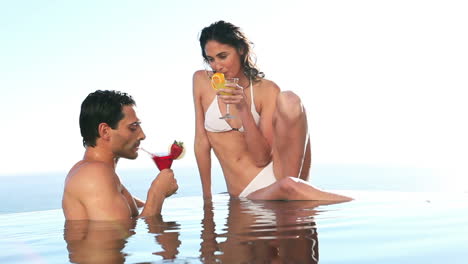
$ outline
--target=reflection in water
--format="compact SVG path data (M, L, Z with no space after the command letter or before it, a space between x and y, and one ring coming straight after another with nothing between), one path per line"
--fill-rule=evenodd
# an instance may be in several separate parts
M200 255L196 262L209 263L318 263L319 257L319 247L315 221L316 207L324 204L313 201L255 201L233 198L216 203L205 201L204 206L201 232ZM137 223L145 225L148 231L135 235L132 241L142 237L146 239L149 233L151 241L144 240L144 247L150 243L157 242L149 247L148 254L161 257L162 261L176 262L181 260L187 263L195 259L178 259L181 244L180 236L182 232L189 233L194 231L190 228L186 229L175 221L164 222L161 216L143 218L123 221L91 221L85 220L65 222L64 236L69 254L69 260L73 263L123 263L128 262L130 258L125 252L132 252L125 248L129 240L135 233ZM221 218L214 218L215 213L228 215L225 219L221 219L222 223L215 222Z
M124 263L125 259L125 255L122 250L127 242L127 239L135 233L133 231L136 224L136 220L115 221L99 221L77 220L65 221L64 238L67 243L67 247L69 254L69 258L70 262L75 263Z
M313 208L324 204L313 201L292 201L288 202L276 201L255 201L240 199L230 199L228 216L224 227L220 233L216 233L216 227L213 219L214 213L214 207L212 203L206 202L204 208L204 217L202 221L202 226L201 260L205 263L311 263L318 263L319 256L318 251L318 240L314 218L316 212Z
M135 230L137 219L130 219L119 221L98 221L78 220L65 222L64 236L69 254L69 260L73 263L124 263L126 256L124 248L129 238L135 234ZM180 244L179 235L180 228L178 224L174 222L164 222L161 216L156 216L138 220L147 223L148 233L155 234L155 241L160 245L163 250L158 252L152 254L161 256L164 260L176 258Z
M156 255L160 255L164 260L175 259L178 253L179 253L178 248L181 244L181 241L179 240L180 232L180 225L175 222L164 222L162 216L146 217L144 220L148 226L149 233L156 234L156 242L161 246L163 250L152 254Z

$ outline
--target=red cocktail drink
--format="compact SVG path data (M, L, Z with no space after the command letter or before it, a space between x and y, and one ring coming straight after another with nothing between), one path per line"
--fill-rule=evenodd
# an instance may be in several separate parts
M167 168L171 168L172 162L173 162L173 158L172 155L168 154L159 155L155 154L153 154L152 157L153 160L156 164L159 170L162 170Z
M184 151L183 142L179 141L174 141L174 142L170 147L169 153L152 153L140 147L139 149L145 152L150 155L160 171L164 169L170 169L173 161L175 159L180 159L183 155Z

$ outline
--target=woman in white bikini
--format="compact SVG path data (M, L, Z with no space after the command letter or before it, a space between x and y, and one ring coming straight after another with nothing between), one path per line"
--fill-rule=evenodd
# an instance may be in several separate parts
M258 200L318 200L341 201L351 200L348 197L319 190L308 183L311 160L310 144L306 114L299 97L291 91L281 92L279 87L273 82L263 78L264 74L258 70L252 58L251 43L239 28L230 23L218 21L203 29L200 36L200 42L203 58L213 71L198 70L193 77L193 91L196 119L196 127L194 148L205 198L211 198L211 150L212 148L221 165L229 194L235 197L245 197ZM228 78L240 78L236 88L216 91L211 87L210 76L214 72L221 72ZM230 113L235 119L219 119L226 114L226 104L231 104ZM231 93L233 95L220 95L222 91Z

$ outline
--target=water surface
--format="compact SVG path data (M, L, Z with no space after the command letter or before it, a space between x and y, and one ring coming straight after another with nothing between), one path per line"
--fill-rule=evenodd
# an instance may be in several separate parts
M247 200L231 199L225 194L214 195L212 202L205 202L199 196L171 198L166 201L162 217L157 217L120 222L65 221L60 210L5 214L0 215L0 229L2 233L0 240L0 263L204 263L465 263L468 256L467 236L468 210L468 195L464 193L429 193L346 191L357 199L351 202L327 205L309 201L286 202L274 201L256 202Z

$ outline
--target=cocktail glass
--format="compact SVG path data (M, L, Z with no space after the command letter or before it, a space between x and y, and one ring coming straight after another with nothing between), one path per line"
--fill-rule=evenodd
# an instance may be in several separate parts
M155 153L157 154L153 154L152 158L156 165L160 171L167 168L171 168L171 167L173 160L173 156L167 153Z
M151 157L160 171L167 168L171 168L172 163L174 159L170 153L152 153L140 147L141 151L142 150L151 156Z
M225 80L225 84L228 84L233 86L228 86L224 85L220 88L227 89L235 89L239 80L239 78L226 78ZM232 115L231 115L229 110L230 104L226 104L226 113L225 115L220 117L220 119L231 119L236 117ZM231 93L223 92L220 93L223 95L232 95Z

